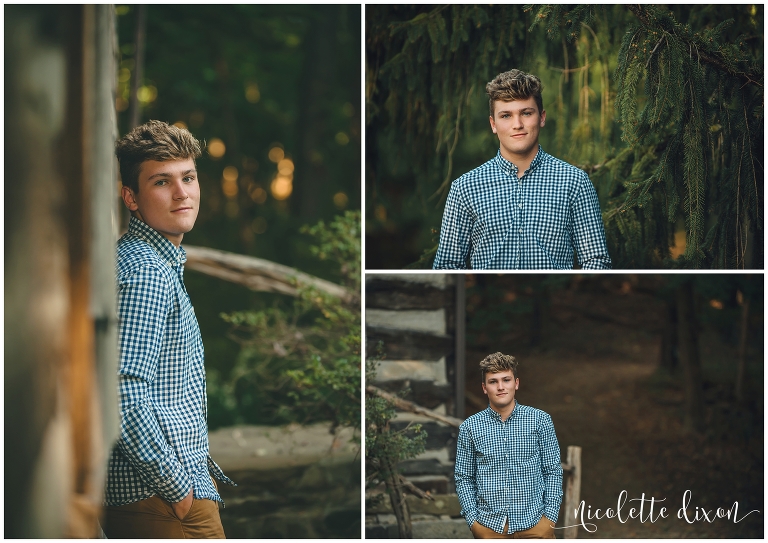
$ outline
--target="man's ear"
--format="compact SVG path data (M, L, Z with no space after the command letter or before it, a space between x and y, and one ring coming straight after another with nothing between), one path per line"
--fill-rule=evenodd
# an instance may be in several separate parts
M481 385L484 393L485 394L487 395L487 390L485 384L486 383L482 383Z
M495 121L493 116L489 116L489 119L492 130L492 131L495 135L497 132L496 126L495 125Z
M544 110L541 111L540 127L544 127L545 125L546 115L546 111Z
M127 186L123 185L121 189L121 196L124 203L129 210L133 212L138 210L138 205L135 198L134 192Z

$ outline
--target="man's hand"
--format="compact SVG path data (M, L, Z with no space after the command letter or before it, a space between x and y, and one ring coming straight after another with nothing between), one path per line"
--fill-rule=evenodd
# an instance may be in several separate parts
M174 513L179 520L183 520L189 512L193 503L193 489L190 489L189 493L185 498L178 502L170 504L172 508Z

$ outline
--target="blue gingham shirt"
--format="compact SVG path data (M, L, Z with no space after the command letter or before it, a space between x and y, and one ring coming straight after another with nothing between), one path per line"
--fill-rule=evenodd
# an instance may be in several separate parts
M595 189L585 172L546 153L539 147L536 157L520 179L517 167L497 153L496 157L454 181L449 192L444 212L438 249L433 265L433 269L467 269L466 259L469 254L471 269L572 269L575 249L581 269L611 269L611 262L607 250L603 223Z
M119 338L119 403L121 422L120 435L109 460L104 505L117 506L135 502L157 495L171 503L180 501L193 489L195 499L222 500L209 476L227 484L234 484L209 456L206 385L203 344L194 311L183 282L183 267L187 253L134 216L130 221L128 231L119 241L117 247L117 267Z
M508 533L530 529L538 523L543 515L553 522L557 521L562 495L562 470L559 446L551 418L546 412L516 403L513 413L504 421L491 407L466 419L460 426L455 465L455 484L461 507L461 512L470 528L475 521L501 534L508 519Z

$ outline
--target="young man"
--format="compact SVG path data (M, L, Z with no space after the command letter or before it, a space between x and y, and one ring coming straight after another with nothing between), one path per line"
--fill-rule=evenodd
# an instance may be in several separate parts
M117 244L117 267L119 338L119 392L121 431L109 461L105 497L104 531L108 538L225 538L218 510L221 500L214 479L233 485L208 454L207 404L203 346L197 321L182 279L186 252L179 246L185 233L193 228L199 210L200 192L194 159L201 155L200 143L187 131L155 120L134 129L115 144L123 184L121 198L132 214L127 232Z
M514 70L500 74L485 87L489 98L491 130L498 136L500 148L495 158L455 180L452 184L445 207L438 250L433 265L433 269L466 269L468 257L471 269L572 269L574 249L581 267L585 269L610 269L611 261L607 252L604 229L596 192L586 173L544 152L539 145L539 132L545 125L546 115L541 98L542 86L538 77Z
M495 353L486 357L480 364L483 392L488 396L489 408L466 419L460 426L455 465L455 483L463 515L475 538L554 538L554 526L557 520L562 496L562 472L559 447L551 417L543 411L516 403L515 394L519 387L517 362L513 356Z

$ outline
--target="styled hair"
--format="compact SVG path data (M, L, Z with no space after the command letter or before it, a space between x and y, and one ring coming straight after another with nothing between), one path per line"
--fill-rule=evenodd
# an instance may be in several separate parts
M135 128L116 142L115 150L119 163L119 167L122 183L137 193L139 189L138 181L142 163L148 160L160 161L194 159L201 156L201 144L188 130L171 125L161 121L151 120L146 123Z
M514 356L504 354L499 351L488 356L480 362L479 366L481 374L482 383L485 383L485 379L486 373L496 373L511 370L515 379L518 377L518 363Z
M517 69L513 69L506 72L501 73L486 85L486 92L489 97L489 106L491 118L495 116L494 103L497 99L503 101L524 100L533 97L540 113L543 111L542 90L542 85L540 80L537 76L525 73Z

